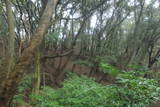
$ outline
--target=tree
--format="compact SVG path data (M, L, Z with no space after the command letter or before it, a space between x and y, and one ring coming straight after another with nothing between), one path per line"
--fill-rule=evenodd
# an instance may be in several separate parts
M19 59L19 60L16 64L13 69L13 72L9 74L8 78L5 79L7 80L4 80L1 87L0 98L0 105L3 107L7 107L9 106L9 102L15 93L16 91L16 87L19 83L23 77L25 73L27 68L30 64L34 56L36 51L35 51L39 46L41 43L49 25L50 20L53 14L55 14L55 10L58 2L58 0L49 0L39 22L39 26L37 27L36 31L33 35L33 37L28 48L26 48L22 54L22 55Z
M7 69L8 67L7 73L8 71L7 77L12 70L14 65L15 50L15 46L14 48L15 43L15 39L16 35L14 30L15 28L14 23L15 25L14 17L12 11L11 1L9 0L5 0L6 7L7 13L7 17L8 27L8 31L9 35L7 36L9 36L8 41L9 45L8 43L8 48L7 55L8 53L7 57L8 55L7 60L7 65L8 63Z

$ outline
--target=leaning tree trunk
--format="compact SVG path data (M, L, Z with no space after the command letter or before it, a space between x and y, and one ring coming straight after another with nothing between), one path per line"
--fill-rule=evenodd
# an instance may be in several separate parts
M27 68L30 64L33 58L37 48L38 48L42 41L45 33L46 32L49 25L50 19L54 13L54 11L58 2L58 0L48 0L48 2L45 9L43 14L40 20L39 25L32 37L33 37L28 48L26 48L19 59L19 60L16 65L15 65L12 73L10 73L7 79L3 81L1 88L0 95L0 107L8 107L8 104L11 99L14 95L15 94L17 85L19 84L25 73Z

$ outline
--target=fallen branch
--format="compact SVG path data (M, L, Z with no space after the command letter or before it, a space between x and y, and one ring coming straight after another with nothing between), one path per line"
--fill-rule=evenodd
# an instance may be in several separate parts
M66 56L73 52L73 50L71 50L62 54L58 54L53 56L45 56L41 59L54 59L54 58Z

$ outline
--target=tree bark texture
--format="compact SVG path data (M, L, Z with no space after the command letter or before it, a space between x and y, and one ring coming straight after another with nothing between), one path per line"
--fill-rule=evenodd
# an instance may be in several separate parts
M35 32L32 36L33 37L30 43L29 47L24 50L19 60L16 64L13 69L13 72L9 74L8 78L6 78L2 84L0 94L0 107L8 107L8 104L11 99L15 94L17 85L18 85L23 77L23 76L26 72L27 67L29 66L32 61L33 58L37 49L41 43L45 34L46 30L47 31L51 17L55 14L55 9L58 2L58 0L48 0L48 2L45 9L43 14L40 20L39 25Z

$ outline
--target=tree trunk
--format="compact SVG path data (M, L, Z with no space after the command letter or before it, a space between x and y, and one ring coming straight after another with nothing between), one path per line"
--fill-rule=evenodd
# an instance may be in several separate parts
M38 50L35 57L36 57L35 60L35 67L34 76L33 80L35 81L33 81L32 92L34 94L39 94L40 85L41 79L41 65L40 61L41 57L41 52L40 54L39 48Z
M23 77L23 76L26 72L27 67L29 66L33 58L37 48L38 48L42 41L45 33L46 32L49 25L50 19L52 16L52 14L54 11L58 2L58 0L48 0L48 2L45 9L43 14L40 20L38 28L37 28L35 33L31 36L33 37L30 43L29 47L24 50L16 65L15 65L12 73L10 73L7 79L3 81L1 88L0 95L0 107L8 107L8 104L11 99L15 94L17 85L18 85Z
M15 64L14 60L15 52L14 45L15 41L15 37L16 35L14 29L15 29L14 24L15 24L14 17L12 11L11 1L9 0L5 0L7 15L8 29L9 36L8 34L8 44L7 55L7 59L6 57L7 61L7 68L6 66L7 70L7 78L9 74L13 68L14 64Z

